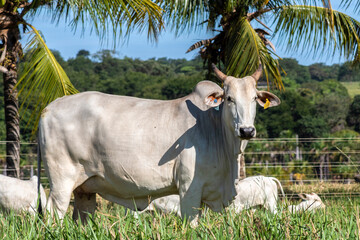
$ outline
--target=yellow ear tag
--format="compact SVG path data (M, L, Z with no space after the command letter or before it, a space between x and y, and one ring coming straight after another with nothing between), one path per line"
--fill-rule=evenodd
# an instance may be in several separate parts
M266 103L264 105L264 109L265 109L269 108L270 104L270 102L266 97Z

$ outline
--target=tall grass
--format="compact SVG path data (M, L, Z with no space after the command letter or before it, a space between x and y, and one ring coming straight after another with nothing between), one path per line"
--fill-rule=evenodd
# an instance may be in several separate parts
M360 225L359 205L360 199L345 199L328 199L324 201L327 207L314 213L308 213L290 214L280 202L279 214L273 214L263 209L245 211L238 215L229 210L218 213L209 211L200 218L198 227L194 229L175 215L164 215L156 212L141 214L138 220L130 214L126 214L125 208L114 204L101 201L96 212L85 225L74 223L68 213L61 224L57 219L46 223L36 217L25 214L17 215L13 213L8 214L0 213L0 239L359 239Z

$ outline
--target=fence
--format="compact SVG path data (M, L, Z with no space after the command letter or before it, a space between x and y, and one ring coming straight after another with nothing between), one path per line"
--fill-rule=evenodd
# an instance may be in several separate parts
M360 172L360 138L348 137L341 138L256 138L249 141L245 154L246 168L247 176L258 175L272 176L279 179L285 188L292 194L291 189L296 189L295 185L304 185L304 190L306 185L312 184L313 185L326 183L331 184L339 184L338 189L345 188L344 185L350 185L355 187L347 192L342 191L324 192L321 194L328 196L342 196L345 194L351 196L360 196L360 189L357 188L360 184L355 184L356 177ZM37 164L36 143L31 143L21 142L22 151L20 155L21 159L21 165L20 170L22 179L29 179L32 174L37 174ZM1 153L5 153L5 140L0 142L0 160L5 167L4 159L6 155ZM48 184L44 170L41 168L41 181L46 189ZM5 171L4 167L0 171Z

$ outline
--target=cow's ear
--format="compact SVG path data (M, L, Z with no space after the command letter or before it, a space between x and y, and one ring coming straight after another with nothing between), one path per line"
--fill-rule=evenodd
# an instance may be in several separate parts
M209 95L205 98L205 104L210 107L216 107L220 105L223 101L223 92L215 92Z
M257 91L257 101L260 106L265 108L277 106L281 103L280 99L275 95L269 92L265 91Z
M299 197L304 200L308 200L306 194L301 193L297 195L299 196Z

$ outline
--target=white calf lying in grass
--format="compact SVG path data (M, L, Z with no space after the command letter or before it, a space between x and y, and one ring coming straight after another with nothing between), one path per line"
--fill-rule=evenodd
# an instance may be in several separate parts
M37 188L38 180L37 176L33 176L30 180L21 180L16 178L0 175L0 209L4 211L10 211L12 210L16 212L27 211L31 213L31 214L35 214L37 210L38 190ZM45 210L46 200L46 196L43 188L40 184L40 192L42 209Z
M271 211L272 213L276 213L277 204L278 196L278 185L284 199L285 195L283 189L279 180L273 177L257 176L252 176L239 181L236 187L237 191L237 195L234 201L230 206L230 208L234 208L235 212L239 213L243 210L248 209L252 207L258 206L262 206L266 209Z
M236 213L249 208L260 205L269 210L273 213L276 213L276 208L278 196L278 185L284 198L285 196L283 189L280 182L275 178L271 177L259 176L252 176L239 181L236 186L237 191L237 195L233 203L229 207L230 209L234 209ZM159 210L164 213L177 213L180 217L180 204L179 195L171 195L159 198L152 201L148 207L140 213L147 211Z
M169 213L175 213L179 216L181 217L180 206L180 200L179 195L168 195L170 196L163 197L156 199L150 203L150 205L144 210L141 212L150 211L154 211L156 210L166 214Z
M291 213L293 213L307 211L313 212L318 209L322 209L326 207L325 206L319 196L315 193L310 193L312 194L299 194L299 197L304 200L299 204L297 205L290 205L288 208Z

